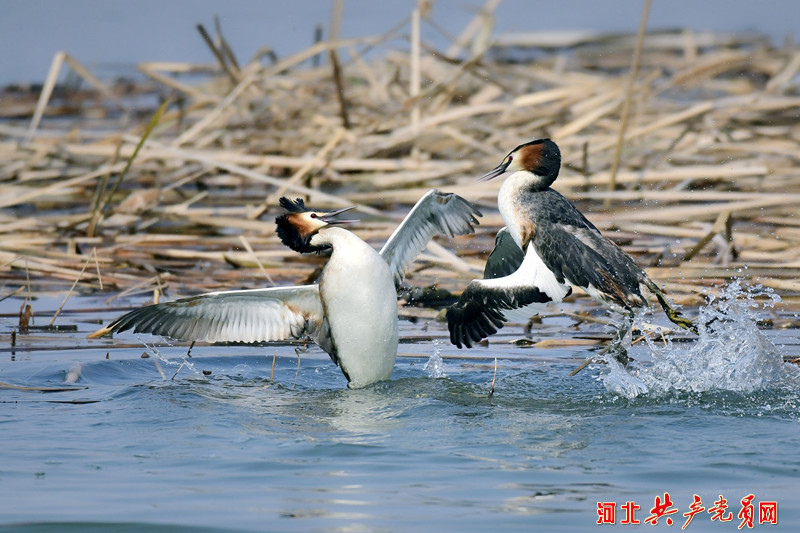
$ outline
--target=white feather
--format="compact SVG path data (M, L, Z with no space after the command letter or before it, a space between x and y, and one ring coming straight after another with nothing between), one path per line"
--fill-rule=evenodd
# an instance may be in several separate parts
M480 212L471 204L458 195L445 193L433 189L422 197L392 234L382 248L380 254L389 266L396 284L401 282L407 268L427 245L434 235L441 234L451 237L475 232L472 225L477 223L474 216L480 216Z
M554 302L560 302L569 293L570 285L559 283L551 270L544 264L531 243L528 247L525 257L521 265L514 273L502 278L474 280L481 286L491 290L503 289L510 290L518 288L526 288L535 287L545 294ZM526 322L532 316L544 309L547 304L541 303L533 303L516 309L502 311L506 322Z

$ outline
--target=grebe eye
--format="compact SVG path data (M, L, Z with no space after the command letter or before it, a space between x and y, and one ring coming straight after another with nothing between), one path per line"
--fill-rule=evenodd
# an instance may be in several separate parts
M317 216L315 213L314 214L313 212L310 216L311 218L315 218L316 220Z
M513 156L509 156L508 159L508 164L510 164L513 160Z

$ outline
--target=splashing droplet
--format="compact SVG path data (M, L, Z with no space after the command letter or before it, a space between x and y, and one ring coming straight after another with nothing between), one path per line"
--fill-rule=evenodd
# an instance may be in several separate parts
M444 367L444 362L441 356L440 346L438 341L434 341L433 352L423 367L423 370L427 371L429 376L436 379L446 377L446 373Z
M685 343L660 345L648 336L647 343L653 362L652 366L634 362L625 369L615 361L609 360L609 372L602 377L603 382L609 392L630 398L646 393L660 395L675 392L703 392L716 390L749 393L760 390L800 386L800 368L784 362L782 352L757 328L757 310L773 308L781 299L770 289L759 285L743 288L741 280L735 280L725 287L716 298L710 294L708 304L700 308L698 320L699 334L697 341L687 346ZM766 297L766 302L760 305L756 299Z

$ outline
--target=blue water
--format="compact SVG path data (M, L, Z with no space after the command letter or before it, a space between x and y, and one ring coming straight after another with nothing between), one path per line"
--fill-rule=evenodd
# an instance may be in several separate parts
M679 513L674 515L677 530L695 493L709 509L720 494L728 500L734 520L721 525L704 512L689 525L688 531L736 530L741 499L752 492L758 501L778 501L778 526L754 524L757 529L795 532L800 525L800 453L800 420L796 367L772 360L766 350L759 370L772 369L777 374L752 391L655 387L665 376L657 372L652 349L643 342L630 349L647 375L646 389L629 397L608 385L609 365L592 365L573 378L567 374L593 352L583 348L528 349L505 342L522 336L520 328L509 327L488 346L462 352L445 343L444 324L401 322L401 355L392 380L362 390L347 390L342 375L318 348L301 354L299 373L294 346L199 346L185 359L185 347L115 347L140 342L136 335L122 335L112 341L83 341L85 334L97 327L79 315L65 315L64 322L80 326L76 333L40 333L19 337L13 358L7 343L13 319L3 319L0 382L36 387L76 387L60 393L0 388L0 523L5 531L142 531L489 531L590 531L598 527L597 502L615 502L618 530L641 530L656 497L668 492ZM774 350L792 352L800 341L796 331L762 331ZM534 331L534 338L565 338L564 319L553 318ZM625 501L636 502L641 525L620 525ZM24 349L57 344L74 347L68 350ZM436 369L425 363L438 352L443 358ZM700 343L673 344L670 350L685 350ZM488 395L498 357L494 395ZM566 335L587 334L585 326Z

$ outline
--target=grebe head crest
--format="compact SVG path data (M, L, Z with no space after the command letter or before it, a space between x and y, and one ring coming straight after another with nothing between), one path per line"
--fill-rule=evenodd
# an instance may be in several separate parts
M561 155L558 146L549 138L534 140L518 146L508 154L498 166L479 178L480 181L487 181L508 172L527 171L539 177L542 188L547 188L554 182L558 175L561 162Z
M349 207L327 212L318 212L307 209L302 199L298 198L294 201L282 196L279 202L280 206L285 209L286 213L276 217L277 233L283 244L296 251L302 253L319 252L331 246L327 244L312 244L312 238L322 229L330 226L355 222L354 220L336 220L332 218L355 207Z

